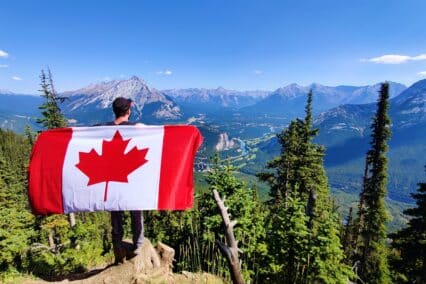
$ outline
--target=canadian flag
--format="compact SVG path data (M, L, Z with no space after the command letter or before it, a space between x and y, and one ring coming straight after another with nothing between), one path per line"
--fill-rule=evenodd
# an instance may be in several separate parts
M35 214L67 213L84 211L149 210L181 210L191 208L193 203L193 165L195 154L202 141L202 137L196 127L179 125L173 126L161 126L127 125L125 126L106 126L63 128L44 131L39 135L33 148L29 168L29 200Z

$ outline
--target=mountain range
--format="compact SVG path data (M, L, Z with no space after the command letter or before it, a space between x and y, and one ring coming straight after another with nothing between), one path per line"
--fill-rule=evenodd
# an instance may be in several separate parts
M117 80L92 84L74 91L59 93L68 99L60 106L70 125L89 125L114 119L111 109L112 100L119 96L130 97L135 103L131 119L149 124L161 124L190 123L196 125L201 131L205 139L199 153L202 157L201 168L205 168L207 159L215 150L220 150L224 157L230 157L240 170L256 181L253 174L263 170L266 162L277 155L280 149L274 134L283 130L292 118L303 117L306 95L312 89L314 96L313 106L315 115L314 125L320 130L316 142L326 147L325 164L330 185L336 196L344 196L345 208L348 208L347 200L356 200L356 194L361 185L364 156L369 146L371 121L376 109L375 102L378 96L379 83L369 86L342 86L332 87L315 84L304 86L293 84L271 91L235 91L222 88L210 89L187 89L157 90L148 86L142 79L134 76L126 80ZM411 202L410 193L415 191L418 182L423 180L426 158L426 79L414 84L408 88L401 84L390 82L391 99L389 112L392 120L392 136L389 149L389 167L388 188L392 206L399 203L394 201ZM0 127L12 129L21 134L28 123L35 130L41 130L35 119L40 116L39 106L45 101L40 96L17 94L2 90L0 94ZM401 205L392 214L399 224L403 223L401 216Z
M250 106L243 108L242 111L254 113L266 113L270 115L285 115L294 117L303 114L307 93L311 90L315 95L313 101L313 112L317 114L328 110L334 107L345 104L361 104L374 102L377 98L378 91L380 87L380 84L359 87L353 86L343 86L331 87L318 84L312 84L308 86L302 86L295 84L292 84L278 89L271 93L264 99ZM389 82L390 88L390 96L395 97L405 90L407 86L394 82Z
M411 202L410 193L416 189L417 183L424 179L424 167L426 163L426 112L426 79L417 82L390 100L389 114L392 122L391 128L392 136L389 142L389 178L389 195L392 199L405 202ZM371 132L370 126L377 107L375 103L367 104L349 104L338 106L320 114L314 119L314 126L320 130L316 142L326 147L325 164L331 186L349 192L359 191L365 154L369 148L369 144ZM259 146L264 151L271 157L279 153L279 146L275 137Z
M220 87L215 89L196 88L164 90L163 93L171 97L188 113L196 114L201 112L205 112L209 113L226 110L236 110L257 103L266 97L271 91L242 91L228 90Z
M252 119L257 116L274 115L283 116L289 119L303 113L305 97L307 93L311 88L316 95L314 105L316 113L338 106L344 103L373 102L377 96L378 84L370 86L357 87L353 86L344 86L332 87L315 84L307 86L300 86L296 84L291 84L273 91L241 91L227 90L223 88L209 89L190 88L186 89L158 90L149 87L141 78L134 76L128 79L96 83L76 90L60 93L60 96L68 98L60 107L71 125L88 125L112 119L111 104L114 98L120 96L130 97L135 103L135 107L132 118L137 121L142 121L149 124L185 122L194 115L209 114L213 119L219 116L222 121L224 113L234 115L236 111L244 118ZM35 96L13 94L9 91L1 91L0 96L0 127L14 129L21 133L26 123L30 124L33 128L38 129L35 118L39 113L38 107L43 103L42 98ZM405 89L404 85L396 83L391 83L391 96L395 96Z
M424 167L426 163L426 111L426 79L412 85L398 96L391 99L389 113L392 123L391 129L392 135L389 144L389 185L390 197L397 200L406 201L410 199L409 193L414 191L418 182L424 179ZM370 125L376 109L375 104L367 104L363 105L345 105L331 110L319 116L316 120L316 125L321 129L318 142L328 147L325 160L326 166L330 168L330 173L335 175L337 180L344 180L359 177L362 172L355 166L363 163L363 157L367 149L370 138ZM349 169L343 174L339 174L339 170L343 167Z

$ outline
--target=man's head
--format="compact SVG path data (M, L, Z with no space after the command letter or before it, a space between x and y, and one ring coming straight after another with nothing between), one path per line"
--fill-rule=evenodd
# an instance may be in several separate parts
M132 105L133 104L131 99L128 99L123 97L119 97L114 100L112 105L114 114L115 114L116 118L118 118L131 113L129 112Z

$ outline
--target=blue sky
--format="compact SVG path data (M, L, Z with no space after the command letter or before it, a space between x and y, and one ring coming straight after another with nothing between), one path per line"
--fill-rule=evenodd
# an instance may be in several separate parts
M61 91L76 89L97 81L125 78L135 75L142 77L150 86L158 89L199 87L214 88L220 86L231 89L246 90L260 89L269 91L293 82L304 85L315 82L327 85L365 85L387 80L409 84L426 77L426 0L414 0L302 1L197 0L167 1L158 0L146 1L74 1L40 0L36 1L2 0L0 6L0 88L22 93L38 93L40 69L50 66L57 88Z

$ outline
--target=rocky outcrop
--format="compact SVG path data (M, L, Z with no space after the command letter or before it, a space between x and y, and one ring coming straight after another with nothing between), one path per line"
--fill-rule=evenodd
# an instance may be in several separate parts
M222 151L232 149L235 145L234 141L232 139L230 140L228 135L225 131L225 133L221 133L219 136L219 140L217 144L215 146L215 150L218 151Z
M174 249L160 242L154 247L148 239L145 239L141 253L136 256L132 255L130 248L123 264L115 265L110 265L102 269L94 270L81 274L70 275L64 280L55 282L38 280L31 280L22 282L25 284L60 283L92 284L96 284L100 283L105 284L127 283L131 284L148 283L223 283L221 279L212 275L204 273L198 273L182 272L182 274L174 274L172 271L174 256ZM124 241L122 245L131 247L131 241Z

